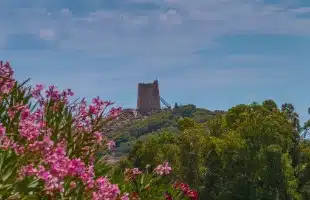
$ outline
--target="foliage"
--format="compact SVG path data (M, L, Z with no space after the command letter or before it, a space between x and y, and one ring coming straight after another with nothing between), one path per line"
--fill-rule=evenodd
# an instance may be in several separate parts
M303 128L299 124L298 115L291 104L286 103L279 109L273 100L267 100L261 104L255 103L248 105L241 104L231 108L225 113L215 116L203 123L198 123L194 119L186 118L178 120L179 134L167 133L152 136L148 140L136 142L128 157L128 161L135 167L143 166L149 159L146 155L150 155L158 162L166 160L173 164L176 177L188 183L198 190L202 199L224 200L229 199L244 200L259 199L278 199L289 200L310 199L310 142L300 135L309 130L308 121ZM168 144L170 149L174 149L174 156L169 156L163 153L169 151L162 144Z
M116 155L121 156L128 155L128 154L134 143L138 140L144 140L149 137L157 134L166 132L173 133L177 134L181 132L178 126L178 122L180 119L187 118L193 119L194 121L199 123L203 123L216 116L220 115L223 112L214 112L206 109L198 108L194 105L191 104L187 105L176 105L173 110L165 110L161 112L153 114L145 119L141 120L141 119L133 121L118 130L114 134L114 140L116 143Z

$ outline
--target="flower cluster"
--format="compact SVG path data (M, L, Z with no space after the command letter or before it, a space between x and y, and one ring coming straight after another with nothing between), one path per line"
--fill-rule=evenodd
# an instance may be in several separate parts
M0 94L8 94L11 90L15 84L15 80L13 78L13 69L11 68L9 63L7 61L4 65L2 61L0 61ZM1 96L0 98L1 100Z
M17 107L21 114L18 131L21 138L26 138L26 146L23 146L4 135L5 129L1 125L0 131L4 138L0 141L6 142L6 144L1 146L6 148L11 147L17 155L24 153L28 153L32 155L36 155L40 162L35 161L23 167L20 172L20 177L21 179L27 176L34 176L38 179L43 181L45 190L47 194L61 193L64 192L64 179L70 177L81 180L88 190L93 190L93 199L114 199L118 196L120 192L117 186L110 183L108 179L101 177L95 179L94 167L92 162L87 166L81 159L77 158L70 159L67 154L66 141L56 143L51 139L52 131L44 120L43 111L42 113L43 107L38 108L35 112L30 112L29 108L25 106ZM102 134L98 131L94 133L95 143L97 144L101 142ZM52 94L56 98L56 92Z
M125 169L124 176L125 174L125 180L126 182L133 181L137 178L138 175L142 174L142 170L141 172L138 168L128 169L129 168Z
M192 200L198 200L198 195L197 191L191 189L188 184L182 183L177 182L177 183L174 184L175 189L181 190L185 196L186 196Z
M88 106L85 100L73 105L69 105L69 97L74 95L70 88L61 92L54 86L49 86L47 90L43 93L44 88L43 85L37 85L31 92L31 95L39 104L34 110L30 108L28 104L23 105L23 101L9 105L8 110L9 123L14 121L17 126L17 130L11 127L5 128L7 126L0 123L0 149L5 150L13 150L17 155L27 157L27 162L20 168L19 175L19 180L23 180L27 175L43 182L46 194L51 195L65 192L65 183L66 179L75 180L70 182L70 189L75 188L80 182L86 189L86 191L90 191L94 200L101 199L116 199L120 193L118 186L113 184L105 177L96 177L94 169L94 151L97 147L102 145L104 135L98 127L100 120L104 118L116 116L121 111L120 108L114 108L106 113L106 108L113 104L108 101L103 101L98 98L93 99L92 103ZM4 64L0 61L0 80L1 98L9 94L15 83L13 76L13 71L9 63ZM72 158L68 153L69 147L67 134L58 134L61 128L62 122L64 127L69 127L72 132L71 143L79 143L80 149L71 149ZM71 109L72 122L64 121L59 121L58 116L64 117L65 108ZM74 153L78 154L79 150L83 150L87 152L87 159L75 157ZM115 144L112 140L105 144L111 149Z
M97 196L102 196L101 193L106 193L107 188L112 190L108 195L111 196L112 194L116 197L119 193L117 186L113 185L106 179L102 177L95 179L94 166L92 165L87 166L81 159L77 158L71 159L66 156L65 145L60 143L54 148L50 147L47 142L43 151L44 155L42 158L42 165L38 165L38 167L34 167L34 165L30 164L22 168L20 172L20 179L22 179L26 176L34 176L38 179L43 181L44 183L46 193L51 194L58 192L64 192L64 179L70 177L81 181L89 191L93 189L97 192L93 192L94 199L98 199ZM75 188L76 184L75 182L70 182L71 188Z
M181 191L183 195L191 200L196 200L200 199L198 197L198 192L190 188L189 185L181 182L177 182L173 185L175 189ZM171 194L170 195L167 191L165 194L165 199L168 200L172 200L174 199Z
M161 175L161 176L170 174L170 173L172 169L169 165L169 164L168 162L164 162L163 164L157 166L154 170L157 175Z

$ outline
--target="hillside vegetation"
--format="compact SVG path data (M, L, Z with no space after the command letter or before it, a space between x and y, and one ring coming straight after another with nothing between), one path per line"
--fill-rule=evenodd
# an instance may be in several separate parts
M158 113L156 113L143 119L139 119L131 121L123 126L113 133L114 139L117 147L116 152L116 157L122 156L128 154L133 144L138 140L144 140L149 137L149 136L167 131L175 134L180 133L177 122L181 119L187 117L192 119L198 123L203 123L217 115L224 113L223 111L211 111L207 109L202 108L198 108L194 105L191 104L187 105L183 105L179 106L176 104L172 110L165 109Z
M199 191L200 199L218 200L310 200L310 143L306 136L309 131L309 121L302 126L292 104L284 104L279 108L273 100L267 100L261 104L255 103L248 105L238 105L233 107L226 112L217 113L202 109L198 109L193 106L185 106L172 112L164 112L153 116L146 120L130 124L125 135L129 135L134 143L128 156L120 161L119 168L131 167L145 168L147 166L152 169L160 162L167 161L174 166L175 178L187 182L192 187ZM125 143L120 142L120 147Z

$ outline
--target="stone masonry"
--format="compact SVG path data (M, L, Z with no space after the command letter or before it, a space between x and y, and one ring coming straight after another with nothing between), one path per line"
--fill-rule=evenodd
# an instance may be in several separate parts
M161 109L160 102L160 96L159 92L158 81L156 80L152 83L139 83L138 86L138 92L137 107L137 111L143 114L145 114L151 112L155 110L159 110Z

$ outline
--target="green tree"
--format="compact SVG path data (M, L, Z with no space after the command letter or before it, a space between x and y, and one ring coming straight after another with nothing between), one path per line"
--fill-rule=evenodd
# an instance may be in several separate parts
M278 107L276 103L272 100L265 100L264 102L263 100L262 106L268 110L270 111L274 111L278 109Z
M248 105L243 104L232 107L225 113L221 112L209 119L203 123L198 123L193 119L186 117L178 121L179 132L175 134L159 135L149 138L145 141L136 143L131 161L136 163L139 159L145 162L152 162L149 156L153 158L154 164L167 159L175 164L174 168L177 177L186 182L200 191L201 199L218 200L254 200L258 199L267 200L290 200L309 199L310 195L310 141L300 136L302 131L309 131L310 122L306 123L302 130L299 124L299 118L292 104L285 104L279 109L274 101L266 100L262 104L256 103ZM174 151L178 153L169 152Z
M201 126L196 123L190 119L186 118L179 121L178 124L182 131L178 138L178 142L180 150L180 171L182 175L182 179L186 182L192 186L198 188L201 183L202 176L204 169L202 165L203 161L203 157L202 157L206 138L207 138L206 130Z
M258 104L240 105L228 110L222 129L228 131L220 136L209 140L212 148L208 148L206 163L208 170L205 181L206 193L210 199L278 199L298 199L297 186L296 184L297 180L293 173L293 168L288 164L291 157L287 153L291 148L293 141L292 142L293 127L286 117L280 110L270 109ZM275 163L279 163L276 166L277 173L271 173L271 168L275 166ZM273 184L272 180L278 180L282 181L282 185ZM211 189L207 188L212 185Z

